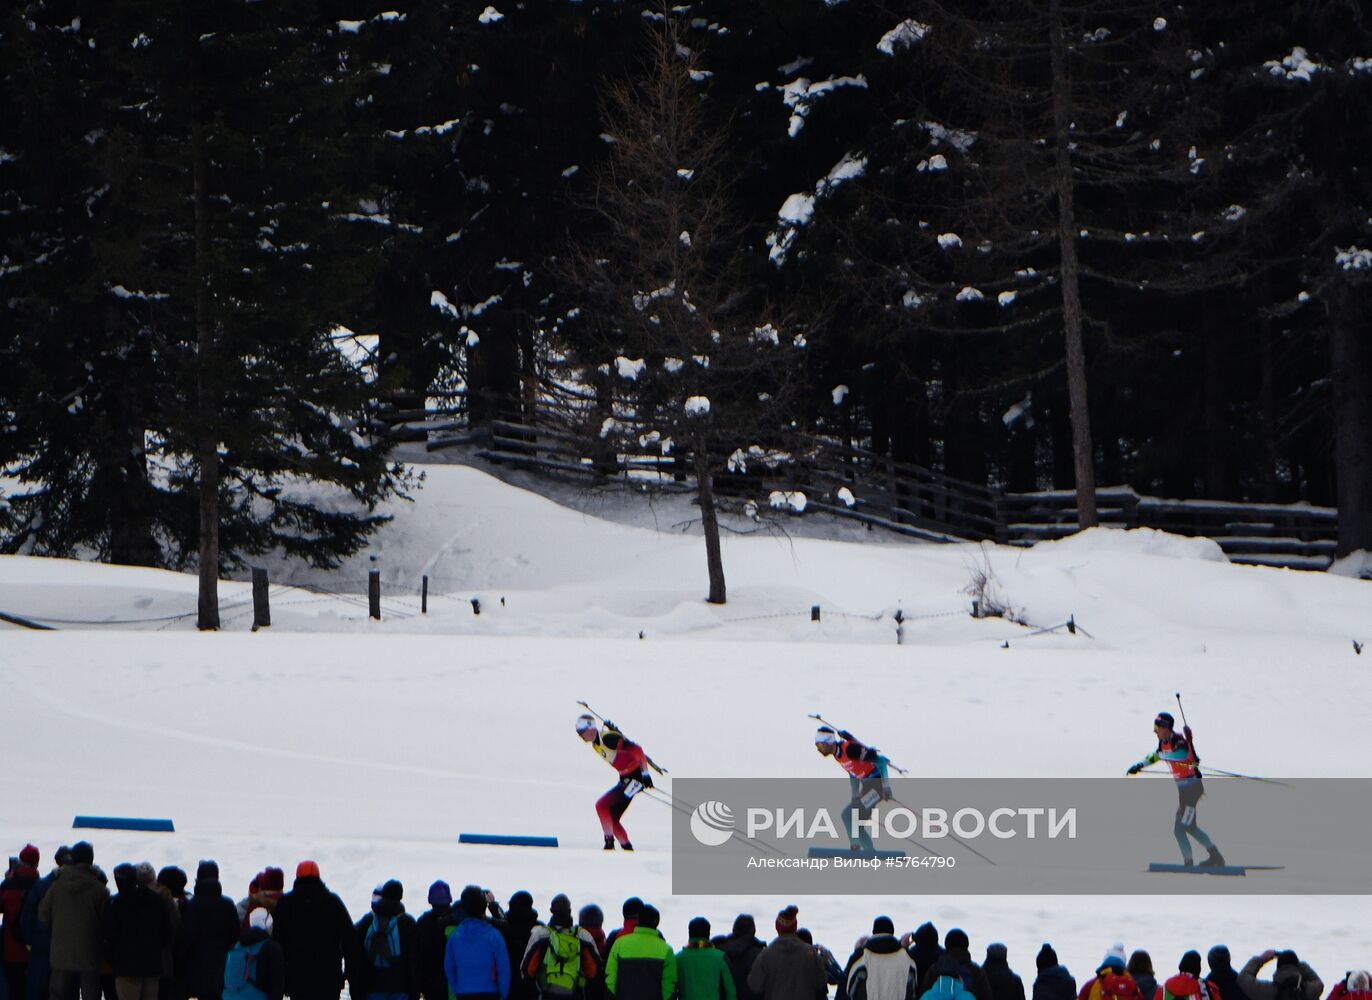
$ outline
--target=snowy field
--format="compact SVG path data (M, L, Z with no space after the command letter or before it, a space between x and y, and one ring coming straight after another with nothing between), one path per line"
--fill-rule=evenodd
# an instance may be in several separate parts
M501 898L528 887L543 912L553 892L602 904L612 925L621 899L635 893L661 906L665 936L679 947L689 917L705 914L723 932L740 909L753 912L768 937L775 910L794 900L803 923L842 957L879 912L907 931L924 920L968 930L976 959L992 939L1007 942L1012 968L1031 981L1034 952L1048 939L1080 981L1114 941L1151 950L1158 971L1173 970L1182 951L1227 942L1237 963L1268 947L1295 947L1330 984L1346 969L1372 964L1372 902L1366 897L862 897L738 898L671 896L670 809L639 800L625 816L637 853L604 853L592 804L613 775L573 734L578 698L609 714L676 776L830 776L835 766L813 752L811 712L820 711L878 745L917 776L1114 777L1152 748L1151 720L1180 690L1208 766L1273 777L1372 777L1372 652L1356 655L1352 641L1372 641L1372 583L1331 575L1229 565L1213 542L1107 529L1029 550L915 544L806 517L770 531L744 521L723 542L730 603L706 606L703 545L684 527L690 505L564 490L545 498L465 466L429 466L425 483L365 552L330 574L271 561L273 627L253 634L247 584L223 583L224 632L194 631L195 578L154 571L15 557L0 558L0 611L64 625L46 634L0 625L0 845L39 844L45 870L55 846L83 836L70 828L75 814L169 817L177 824L170 836L85 830L106 870L122 859L193 867L215 856L235 897L260 868L316 858L326 880L360 916L375 884L397 876L416 915L432 879L488 885ZM1030 625L969 617L968 580L989 567L1000 599ZM460 847L459 831L558 835L559 850ZM370 568L383 573L384 620L367 620L363 584ZM1157 860L1174 860L1170 807L1157 816ZM420 576L430 576L429 614L419 615ZM1201 817L1223 848L1225 830ZM1083 630L1054 629L1072 615Z

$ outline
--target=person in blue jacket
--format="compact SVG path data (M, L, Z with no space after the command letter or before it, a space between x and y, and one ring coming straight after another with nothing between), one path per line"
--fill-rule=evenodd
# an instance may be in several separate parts
M461 892L460 901L466 917L450 935L445 953L444 969L449 988L454 997L470 1000L509 1000L511 973L507 947L501 934L486 918L487 901L480 887L469 885Z

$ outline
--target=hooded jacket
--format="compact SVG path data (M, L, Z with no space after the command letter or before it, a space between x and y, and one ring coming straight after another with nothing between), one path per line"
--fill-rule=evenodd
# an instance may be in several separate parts
M938 978L944 975L962 979L969 987L976 1000L993 1000L990 984L984 970L972 960L966 948L945 948L942 954L928 970L921 969L920 995L929 990Z
M109 901L104 918L104 937L108 945L109 958L115 976L141 979L161 977L163 970L163 949L172 939L172 928L166 902L156 890L134 882L116 878L120 892Z
M312 1000L319 997L336 998L342 989L345 964L350 972L353 955L353 923L342 900L328 889L318 875L295 879L293 890L282 897L275 907L273 938L281 946L285 960L286 990L295 1000Z
M98 972L102 962L102 922L104 909L110 897L104 875L89 862L69 864L61 868L39 905L38 919L51 929L50 966L53 971Z
M360 1000L373 993L408 995L413 1000L418 1000L421 992L422 975L419 956L418 934L415 920L404 911L403 902L384 898L374 902L369 913L358 921L354 929L354 952L356 958L350 978L350 993ZM399 952L380 964L368 954L367 937L378 920L394 920Z
M1280 1000L1293 991L1305 1000L1319 1000L1323 992L1323 982L1307 962L1277 966L1271 980L1257 980L1257 974L1264 962L1261 956L1253 956L1239 973L1238 984L1248 1000Z
M0 959L6 963L25 964L30 960L28 948L18 935L20 924L20 913L25 895L40 878L36 867L20 864L0 884L0 913L3 917L3 930L0 939Z
M1073 1000L1077 995L1077 987L1075 979L1064 965L1056 964L1043 969L1039 973L1034 982L1032 992L1032 1000Z
M717 939L716 946L722 952L733 979L738 1000L759 1000L759 995L748 986L748 977L755 962L767 947L766 943L752 934L738 934Z
M1008 951L1005 945L1000 943L994 943L988 946L985 960L982 966L991 988L993 1000L1025 1000L1025 993L1022 979L1008 966Z
M219 880L207 879L195 882L193 897L187 903L183 913L178 945L181 966L185 971L187 992L192 997L215 996L222 992L225 962L228 952L239 939L240 930L236 907L231 899L223 894Z
M916 1000L919 978L916 964L893 934L878 934L867 938L848 970L846 981L846 995L852 1000Z
M511 977L508 953L505 941L498 930L485 919L468 917L459 924L449 938L445 954L444 967L449 989L454 996L497 996L504 1000L509 996Z

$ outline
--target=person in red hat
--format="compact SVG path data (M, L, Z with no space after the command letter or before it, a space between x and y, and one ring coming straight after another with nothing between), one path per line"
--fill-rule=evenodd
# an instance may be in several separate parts
M280 899L275 908L273 936L285 952L286 992L295 1000L338 1000L347 970L346 963L352 958L353 922L342 899L327 888L321 877L318 864L310 859L298 864L293 888Z
M16 864L0 884L0 912L3 916L3 931L0 935L0 959L9 997L23 999L26 995L27 970L30 958L29 947L16 936L20 925L20 913L25 895L39 879L40 852L33 844L27 844L19 853Z
M777 936L756 959L747 979L749 989L766 1000L824 1000L828 991L827 976L822 959L813 947L797 936L798 925L798 908L791 904L779 913L775 922Z

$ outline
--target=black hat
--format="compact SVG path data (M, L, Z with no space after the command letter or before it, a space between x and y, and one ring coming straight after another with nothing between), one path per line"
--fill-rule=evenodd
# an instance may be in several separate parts
M54 861L57 866L61 867L71 863L71 848L64 845L58 848L54 854Z
M1045 942L1042 946L1036 957L1036 968L1041 971L1059 965L1058 955L1050 944Z
M1299 966L1300 961L1296 953L1292 950L1288 949L1277 953L1276 958L1276 964L1278 968L1289 965L1295 966Z
M158 872L157 881L160 885L164 886L175 896L179 896L184 893L188 880L186 872L177 866L165 866Z
M1221 944L1211 948L1206 956L1211 970L1222 970L1232 968L1231 954L1227 946Z
M93 847L90 843L83 840L78 842L71 847L70 854L72 863L77 864L91 864L94 860L94 854Z
M1196 950L1188 950L1181 958L1178 968L1180 972L1187 973L1198 977L1201 972L1201 956Z
M604 921L604 913L600 906L592 903L582 907L578 914L578 922L581 927L591 930L603 927Z
M403 899L403 885L400 881L392 879L387 881L381 888L380 894L382 898L388 900L399 901Z
M218 881L220 877L220 871L217 862L213 860L201 860L198 864L196 874L196 881Z
M622 915L625 919L637 917L644 904L642 900L637 896L627 898L622 905Z
M660 913L657 908L645 903L638 912L638 925L645 928L651 929L655 929L659 926L660 920Z
M750 914L739 914L734 920L732 933L736 936L745 936L752 937L756 935L756 925L754 917Z
M894 924L891 918L883 915L875 918L873 923L872 934L894 934Z
M968 935L962 930L958 928L948 930L945 936L944 945L945 949L960 949L967 950L970 946L970 941Z
M709 939L711 930L711 925L708 919L701 916L697 916L690 921L688 927L688 937L693 940Z
M533 911L533 898L531 893L526 890L518 890L510 897L508 909L509 913L527 913Z

